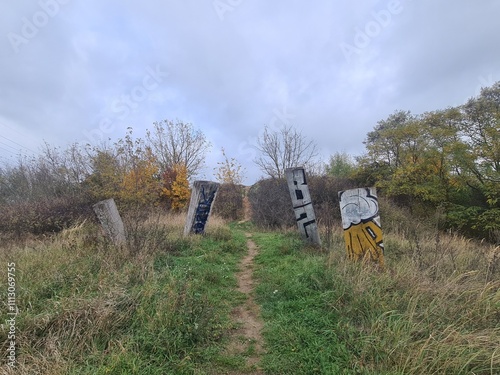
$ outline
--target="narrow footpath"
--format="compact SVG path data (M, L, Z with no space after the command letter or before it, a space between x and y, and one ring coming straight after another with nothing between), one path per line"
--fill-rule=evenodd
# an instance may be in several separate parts
M254 294L255 282L253 278L254 260L258 252L258 247L252 239L252 233L246 233L248 252L242 260L240 264L240 270L236 275L238 283L238 291L245 294L246 298L245 302L234 309L232 313L233 318L238 328L234 332L230 343L228 347L229 352L236 355L241 355L246 358L247 371L243 374L263 374L259 366L260 359L263 352L263 339L261 334L263 326L260 311L260 307L255 301ZM250 206L247 196L245 196L245 218L243 222L250 220Z

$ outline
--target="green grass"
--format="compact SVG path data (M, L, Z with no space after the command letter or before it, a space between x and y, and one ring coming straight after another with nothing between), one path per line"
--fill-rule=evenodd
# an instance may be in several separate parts
M236 282L234 274L246 247L245 237L238 233L231 233L227 226L217 224L208 229L208 236L182 239L177 228L159 225L143 232L142 251L129 251L111 246L97 234L99 228L87 224L43 241L35 240L26 245L6 248L0 257L0 262L15 261L17 269L18 305L20 313L16 319L18 372L25 374L69 374L73 375L96 374L217 374L228 369L238 370L244 362L223 354L228 335L234 325L230 318L230 312L242 299L241 294L235 291ZM0 299L6 301L5 288L2 283ZM0 342L6 342L6 331L2 328ZM7 280L2 268L1 280Z
M244 353L229 354L227 348L237 327L230 314L236 306L244 302L244 295L236 291L238 265L246 250L246 232L251 232L260 252L255 259L256 301L260 304L264 327L264 353L258 366L267 374L401 374L470 374L491 375L500 373L500 273L497 258L498 248L472 242L459 237L424 231L409 232L403 227L385 231L386 270L382 272L368 264L352 263L346 259L341 230L329 229L328 243L321 249L306 246L295 233L260 231L250 223L226 225L211 219L207 235L182 238L183 218L164 217L149 220L135 229L133 246L128 250L113 247L104 239L95 225L87 223L51 237L25 239L16 244L0 245L0 301L7 301L7 263L16 262L17 304L21 313L16 318L18 374L79 375L102 374L238 374L253 373L244 360L255 353L255 345L249 345ZM1 351L6 352L7 332L5 324L0 331ZM0 319L7 318L3 307ZM0 358L3 369L7 358Z
M302 242L294 235L279 235L272 233L264 233L253 236L260 249L260 253L256 260L258 265L256 274L259 280L259 285L257 289L258 300L262 305L262 313L265 323L264 334L267 352L263 359L263 366L267 373L274 374L356 374L356 368L352 366L354 356L350 341L345 339L351 334L351 330L343 325L342 318L334 306L335 301L342 297L343 291L338 288L327 267L326 256L313 249L304 250Z
M419 268L420 259L414 260L412 251L405 250L406 239L388 234L387 259L387 271L381 272L372 266L350 262L346 259L340 231L336 231L328 254L305 246L295 234L259 233L253 236L261 250L257 258L258 300L261 304L265 327L264 333L266 354L263 359L263 366L267 374L493 374L500 373L500 281L498 277L492 282L487 265L487 258L480 252L489 249L459 238L441 236L438 250L432 234L425 233L419 245L422 258L436 269L424 270ZM454 266L435 250L446 252L451 249L454 253Z

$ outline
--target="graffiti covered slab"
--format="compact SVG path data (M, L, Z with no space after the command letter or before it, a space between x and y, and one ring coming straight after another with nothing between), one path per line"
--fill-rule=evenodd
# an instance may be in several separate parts
M367 259L378 262L382 267L384 264L384 249L382 231L380 223L379 208L378 200L375 188L358 188L339 192L339 196L343 228L347 254L350 259L357 260L363 260Z
M299 230L303 238L313 243L320 245L321 243L315 215L309 191L304 168L288 168L285 172L295 214Z
M188 213L184 230L184 236L188 235L189 233L202 234L204 233L206 223L208 219L213 202L215 199L219 184L215 182L205 181L195 181L193 185Z

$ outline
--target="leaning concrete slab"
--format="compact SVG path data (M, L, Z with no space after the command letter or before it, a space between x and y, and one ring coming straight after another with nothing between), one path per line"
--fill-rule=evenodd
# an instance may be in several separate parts
M101 201L92 206L102 226L106 233L115 245L121 246L126 244L126 233L125 228L113 198Z
M184 232L184 236L191 234L189 233L204 234L205 226L209 216L212 204L215 199L219 184L215 182L207 181L195 181L192 188L191 197Z
M302 237L308 241L321 246L321 242L315 215L310 195L304 168L298 167L286 169L285 173L296 218L298 227Z
M384 267L384 249L382 231L380 222L379 207L378 200L375 187L367 188L352 189L339 192L340 206L347 254L350 259L357 260L371 260L379 263L380 266Z

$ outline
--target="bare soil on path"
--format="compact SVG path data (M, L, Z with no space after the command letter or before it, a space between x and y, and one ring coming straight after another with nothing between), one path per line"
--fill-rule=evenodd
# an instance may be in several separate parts
M238 286L237 290L246 295L246 299L244 303L235 308L231 314L238 328L234 330L228 348L228 352L235 355L243 355L246 359L246 365L248 370L243 374L253 374L258 375L263 373L258 364L264 351L262 333L263 323L261 319L260 310L260 306L255 302L254 293L255 282L253 278L254 259L258 253L258 247L252 239L251 233L246 233L248 252L242 260L240 264L240 270L236 275ZM250 206L247 196L245 196L245 221L250 220ZM241 373L233 373L233 375L237 375Z
M240 354L246 357L246 364L249 369L253 369L253 372L244 372L247 374L264 374L259 370L258 363L263 352L263 339L261 333L263 325L260 315L260 306L255 302L254 295L253 265L255 256L258 254L258 248L251 238L251 234L247 233L247 241L248 253L243 259L240 264L240 272L236 275L238 282L238 290L246 295L246 301L241 305L235 308L232 313L233 318L239 327L233 332L231 341L228 348L229 353L234 354Z

